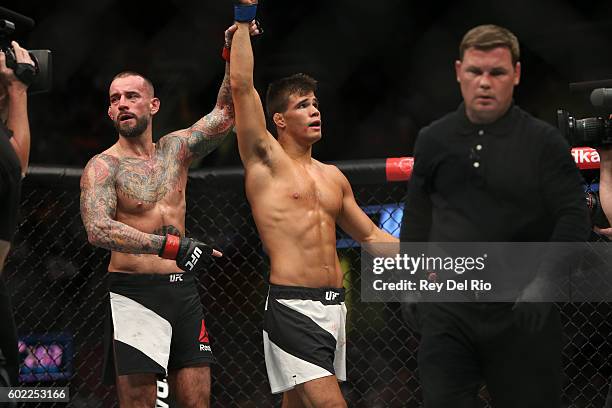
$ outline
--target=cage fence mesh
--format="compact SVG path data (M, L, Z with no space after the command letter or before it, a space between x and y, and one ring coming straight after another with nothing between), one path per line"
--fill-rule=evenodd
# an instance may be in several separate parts
M22 362L21 378L25 386L68 386L72 407L117 407L115 389L102 384L104 317L108 300L106 281L109 252L89 245L80 217L78 171L42 167L24 181L20 226L5 272L13 304L20 339ZM267 288L268 261L259 239L244 193L240 170L226 172L192 174L187 189L187 235L215 245L224 252L223 258L208 262L204 271L198 273L198 285L217 364L212 367L212 407L248 407L279 406L279 398L270 395L264 361L262 342L263 311ZM401 303L365 303L360 301L360 248L338 231L338 253L345 276L348 309L347 342L348 381L342 384L342 390L350 407L418 407L422 405L416 358L419 337L403 322ZM603 407L612 370L610 366L612 321L612 309L608 303L560 304L565 337L563 399L565 407ZM392 231L396 228L407 183L374 182L349 175L357 201L375 221ZM483 387L480 394L483 406L489 406L488 394ZM48 402L37 406L54 406Z

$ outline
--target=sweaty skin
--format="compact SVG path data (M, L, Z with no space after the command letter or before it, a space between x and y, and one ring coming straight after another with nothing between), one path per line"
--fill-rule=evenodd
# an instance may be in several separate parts
M233 40L231 52L231 86L236 112L236 125L240 156L245 168L245 189L261 239L268 252L271 264L270 283L279 285L313 287L342 287L343 276L336 250L336 224L367 249L371 249L369 244L379 242L398 243L397 239L376 227L356 202L348 180L335 166L323 164L311 157L312 145L321 138L321 118L316 97L313 92L294 93L289 95L286 111L274 114L273 119L279 134L277 141L267 130L261 101L253 85L253 57L246 24L239 24Z
M148 273L146 274L181 272L174 260L163 259L158 256L165 233L185 236L185 192L189 165L193 159L207 155L220 144L233 125L233 109L227 69L226 75L220 89L216 105L213 111L188 128L165 135L155 145L152 141L151 118L158 110L159 102L153 103L153 96L140 76L133 76L115 79L111 85L109 115L118 126L133 127L139 118L149 116L148 126L142 134L132 137L119 136L118 142L104 152L92 158L85 168L81 181L81 213L90 243L111 250L109 272Z
M341 288L343 276L336 250L336 220L342 211L343 201L343 176L335 167L323 164L313 159L309 165L296 162L281 151L277 151L278 161L273 177L272 171L256 166L249 167L246 174L246 192L260 236L270 256L271 268L270 282L274 284L311 287L329 286Z

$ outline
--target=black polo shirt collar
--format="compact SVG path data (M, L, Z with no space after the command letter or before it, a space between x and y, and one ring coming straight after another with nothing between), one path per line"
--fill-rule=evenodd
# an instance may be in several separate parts
M502 136L511 134L512 127L516 120L516 116L518 115L518 110L513 101L505 114L495 122L488 124L475 124L470 121L466 115L464 102L461 103L456 111L459 123L458 130L459 134L465 135L477 133L478 131L483 130L485 134L490 134Z

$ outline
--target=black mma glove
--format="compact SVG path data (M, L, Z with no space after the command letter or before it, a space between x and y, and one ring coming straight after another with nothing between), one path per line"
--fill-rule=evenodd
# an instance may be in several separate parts
M177 236L169 234L165 236L159 256L166 259L175 259L178 267L184 271L192 271L199 261L202 256L221 256L220 253L208 245L196 240L189 238L181 238ZM216 253L220 255L215 255Z

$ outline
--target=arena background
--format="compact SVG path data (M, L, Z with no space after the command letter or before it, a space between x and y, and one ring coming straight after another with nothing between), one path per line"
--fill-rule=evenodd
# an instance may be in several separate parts
M570 107L577 114L591 113L583 98L569 96L567 82L612 78L612 55L609 51L609 40L612 36L612 1L598 0L586 2L578 0L440 1L387 0L372 2L360 0L262 1L258 16L267 31L256 43L256 86L263 95L269 80L297 72L306 72L319 79L324 138L315 148L314 155L324 161L410 155L418 129L456 107L461 99L453 68L462 35L475 24L490 23L504 25L516 33L522 45L522 82L516 93L516 102L537 116L554 124L556 107ZM36 19L35 30L16 36L28 48L53 50L55 87L52 93L33 97L30 101L33 142L32 163L84 166L89 158L113 143L117 137L105 113L108 103L108 86L112 76L123 69L136 69L151 77L163 105L154 122L156 135L187 126L212 109L223 72L223 61L219 58L224 30L232 23L232 9L230 0L176 0L157 2L102 0L91 1L63 0L43 2L31 0L8 0L1 5ZM233 139L204 161L203 167L240 164Z
M113 144L117 136L106 116L108 83L114 74L127 68L140 71L152 78L163 107L153 122L156 136L189 125L212 108L223 72L223 62L219 57L224 29L232 23L231 1L171 1L159 4L135 2L101 1L91 2L71 1L41 2L22 0L1 5L36 19L37 25L30 33L19 33L14 37L29 49L52 49L54 61L54 88L52 93L34 96L29 100L32 137L32 164L37 167L24 186L22 223L7 270L20 336L29 344L57 344L69 350L71 376L40 384L68 385L75 397L70 406L113 406L114 391L99 384L106 253L91 247L86 241L78 212L78 172L91 156ZM568 82L612 78L612 60L607 41L612 35L612 3L601 1L432 2L391 0L373 3L362 1L324 1L296 2L264 0L258 14L267 32L256 41L256 84L262 95L269 80L296 72L306 72L318 78L325 138L315 146L314 156L326 162L410 156L417 132L423 126L456 107L461 99L452 66L462 34L473 25L492 22L514 30L522 43L523 81L515 93L517 103L538 117L554 124L556 107L570 108L578 116L606 113L590 108L584 95L569 95ZM202 299L210 313L209 322L221 364L214 374L213 406L271 406L274 400L268 394L260 342L266 266L242 191L235 140L230 139L197 166L205 170L194 175L189 188L187 229L194 236L220 243L229 256L201 278ZM414 355L418 341L402 322L400 305L363 305L353 291L348 365L350 382L344 390L352 406L366 407L419 406L419 392ZM606 304L563 305L566 332L564 402L567 407L602 407L610 374L610 307ZM359 203L380 214L401 201L406 184L356 178L352 178ZM350 288L358 288L357 249L339 248ZM50 346L37 359L49 358Z

